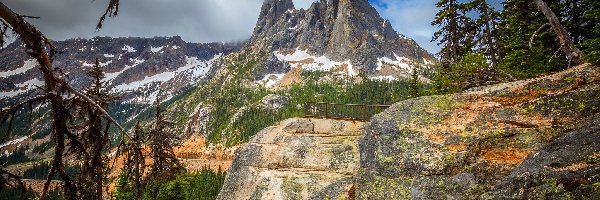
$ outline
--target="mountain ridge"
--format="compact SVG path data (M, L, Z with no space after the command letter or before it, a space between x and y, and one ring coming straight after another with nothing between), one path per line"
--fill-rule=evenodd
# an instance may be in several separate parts
M417 63L425 65L435 64L435 57L422 48L413 40L396 32L388 20L384 20L370 3L365 0L322 0L314 3L307 9L295 9L293 2L289 0L265 0L255 28L247 47L253 50L262 49L290 54L297 50L301 50L315 57L325 56L335 61L342 62L347 60L358 69L363 70L368 74L376 74L381 71L382 65L394 65L393 61L399 62L406 60L405 64L413 66ZM402 73L409 74L413 72L406 72Z

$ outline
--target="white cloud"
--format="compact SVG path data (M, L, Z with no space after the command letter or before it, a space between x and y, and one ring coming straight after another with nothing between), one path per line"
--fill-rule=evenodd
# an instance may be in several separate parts
M420 45L431 53L437 53L440 48L435 42L430 42L433 35L437 28L430 25L434 18L437 11L435 4L437 0L379 0L378 4L374 5L384 19L388 19L396 31L409 37L414 39Z
M62 40L72 38L90 38L96 36L126 37L131 36L140 37L169 36L180 35L185 41L196 42L229 41L247 39L251 34L259 14L263 0L128 0L121 1L119 15L115 18L108 18L102 30L95 32L95 26L109 0L97 0L93 1L79 0L7 0L3 1L6 5L20 14L38 16L42 18L29 20L50 38L54 40Z
M318 1L316 0L293 0L295 8L298 9L304 8L305 9L309 8L312 3Z
M2 0L6 5L21 14L42 17L38 19L29 20L53 40L63 40L71 38L90 38L96 36L127 37L131 36L138 37L171 36L180 35L185 41L193 42L235 41L249 38L254 28L263 0L122 0L119 15L115 18L109 18L105 23L104 28L97 32L94 29L97 21L105 9L108 0L97 0L93 1L79 0ZM437 52L439 48L435 43L430 42L431 36L437 28L430 25L437 11L435 4L436 0L378 0L380 5L388 6L375 6L384 18L390 20L397 31L414 39L423 47L433 53ZM315 0L293 0L297 8L308 8Z

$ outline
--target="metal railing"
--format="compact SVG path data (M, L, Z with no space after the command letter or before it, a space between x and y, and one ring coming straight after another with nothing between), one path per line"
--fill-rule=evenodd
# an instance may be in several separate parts
M304 106L304 117L309 118L318 118L337 119L344 120L363 121L367 121L376 114L381 112L386 109L390 107L390 105L377 105L355 104L340 104L336 103L316 102L306 102Z

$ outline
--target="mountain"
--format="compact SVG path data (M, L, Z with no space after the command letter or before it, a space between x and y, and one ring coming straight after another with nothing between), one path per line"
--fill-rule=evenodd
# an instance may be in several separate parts
M214 70L214 63L223 56L238 49L239 45L215 43L201 44L185 42L179 37L133 38L120 38L96 37L89 40L83 39L75 39L53 42L59 52L54 59L54 66L75 88L86 88L89 84L89 78L83 73L95 64L95 59L99 59L99 64L103 67L106 74L104 79L112 92L120 94L125 102L143 104L151 104L161 90L167 98L177 93L183 88L207 79ZM10 98L25 94L43 84L40 73L36 68L37 63L25 53L25 49L18 41L0 50L0 98Z
M382 19L374 8L365 0L335 0L314 2L309 9L295 9L292 0L265 0L252 36L244 45L215 43L207 44L186 43L178 37L162 38L109 38L99 37L88 40L78 39L55 42L55 46L62 52L55 57L54 65L76 88L86 88L89 79L82 74L98 59L107 73L105 78L111 91L123 96L123 101L111 107L110 113L127 128L139 121L142 126L152 121L152 110L147 108L159 95L163 101L162 107L184 143L195 144L190 138L199 138L208 146L218 146L230 152L266 127L274 125L284 119L304 116L304 102L360 103L365 104L389 104L410 98L409 78L415 71L419 76L425 90L435 58L412 40L394 31L389 21ZM9 99L3 105L34 92L35 85L42 83L34 63L23 53L24 48L16 43L0 50L0 95ZM47 119L43 120L46 110L34 108L42 120L27 121L26 114L17 119L20 134L11 136L0 148L0 152L5 152L0 158L16 163L48 157L51 153Z
M409 76L414 69L422 71L436 62L435 58L421 47L413 40L395 31L388 20L382 19L377 11L371 6L367 0L323 0L313 3L307 10L295 8L292 0L266 0L263 4L259 18L249 43L246 48L254 52L266 52L273 55L270 59L286 62L293 68L267 66L274 70L259 74L264 76L276 74L283 79L283 74L287 74L295 68L302 68L306 70L331 70L341 72L347 75L355 76L362 72L372 78L381 79L396 79ZM269 77L259 77L265 79Z
M421 81L426 82L436 59L412 40L394 31L389 22L381 18L375 9L365 0L340 1L336 0L315 2L309 9L295 9L292 0L265 0L252 36L241 50L224 57L214 77L168 106L170 111L175 112L173 119L187 135L204 135L210 143L224 143L228 145L235 145L245 142L258 131L283 119L303 116L303 103L308 102L319 102L387 104L408 98L408 78L416 71Z
M98 37L90 39L74 39L52 42L58 51L53 62L56 73L60 73L70 84L76 88L84 89L90 85L90 78L84 74L95 64L97 58L105 73L104 80L111 92L122 97L119 101L109 107L109 113L118 121L126 127L131 127L137 120L150 118L145 114L151 112L151 106L158 97L162 101L171 100L186 91L210 79L218 69L217 64L222 57L240 48L241 44L208 43L204 44L185 42L178 36L172 37L138 38L120 38ZM2 160L20 160L14 158L22 154L25 160L42 158L51 156L50 147L48 107L36 107L24 110L16 115L13 124L14 131L8 136L7 125L6 121L0 128L0 136L6 140L0 147ZM39 88L44 84L36 62L25 53L25 48L17 41L0 50L0 109L27 97L40 93Z

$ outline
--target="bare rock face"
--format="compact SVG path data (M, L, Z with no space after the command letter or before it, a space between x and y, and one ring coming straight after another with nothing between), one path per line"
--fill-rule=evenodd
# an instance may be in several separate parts
M598 125L600 108L600 68L589 65L582 65L559 73L534 79L480 88L461 94L417 98L397 103L383 113L376 115L366 127L364 136L360 142L361 169L357 177L356 198L361 199L534 199L572 197L576 199L598 197L600 162L600 141Z
M321 119L302 119L296 118L283 121L277 126L266 128L253 137L249 142L236 150L234 162L229 170L224 186L218 198L223 200L234 199L323 199L349 195L352 187L353 179L359 168L359 153L357 141L362 131L363 124L359 122L340 121Z

